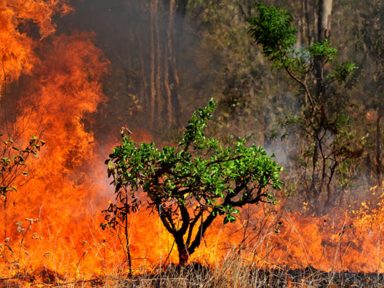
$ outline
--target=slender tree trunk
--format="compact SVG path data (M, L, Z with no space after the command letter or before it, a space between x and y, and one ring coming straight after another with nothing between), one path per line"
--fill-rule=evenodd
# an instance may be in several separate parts
M331 184L336 171L337 165L338 167L338 163L335 158L334 161L329 170L329 175L326 188L327 190L327 199L324 206L323 213L326 213L329 206L330 207L332 205L333 197L332 197L334 193L332 193L332 186ZM340 205L342 205L343 193L345 191L342 191L339 199L340 199Z
M173 120L172 105L172 93L170 85L169 70L169 63L168 58L169 60L168 50L166 50L164 57L164 78L163 83L164 81L165 99L166 100L165 107L165 115L167 120L166 123L168 128L170 127Z
M151 0L150 15L150 81L149 104L149 112L150 126L153 127L155 120L155 107L156 95L156 85L155 81L156 73L156 53L155 49L156 33L156 17L158 5L158 0Z
M3 201L3 205L4 213L3 217L4 225L4 231L3 229L4 237L4 242L6 238L7 240L8 235L7 230L8 221L7 206L7 195L5 195Z
M317 179L318 171L317 171L319 155L319 149L318 145L317 138L318 131L315 131L315 136L313 137L314 145L312 155L312 162L311 181L310 190L315 200L317 199L319 192L318 194L317 187Z
M317 11L317 42L322 42L329 39L331 30L332 0L319 0ZM324 83L323 57L315 57L315 65L316 87L316 95L317 99L323 102L324 86L323 81Z
M187 8L189 0L177 0L177 11L180 15L185 16L187 11ZM176 1L174 0L170 0L174 2Z
M140 39L138 39L138 46L140 50L139 53L139 62L140 78L142 82L141 87L141 94L143 100L144 98L144 107L150 107L150 100L148 96L149 94L150 96L150 90L148 94L148 82L147 70L144 58L143 47Z
M178 3L176 0L158 1L160 0L151 0L150 15L150 39L149 98L148 110L150 118L150 125L152 129L157 123L163 123L165 127L178 126L178 121L180 117L180 101L178 92L179 88L179 78L175 50L175 36L176 14L177 9L182 8L177 4L186 5L188 1ZM167 26L163 31L161 24L163 19L160 13L163 7L160 3L164 3L164 9L167 13Z
M155 123L162 123L162 115L164 106L163 104L163 100L162 77L162 60L161 62L162 56L161 38L160 33L160 13L159 4L158 0L156 0L157 3L155 19L155 67L156 65L155 72L155 83L156 89L155 108L155 112L154 110L155 115L154 119Z
M330 38L331 28L331 19L333 3L333 0L320 0L319 7L319 24L318 22L319 28L318 32L319 34L319 41L322 41Z
M167 126L171 127L174 121L174 111L172 98L173 94L172 90L174 89L172 81L172 68L173 60L172 62L173 54L173 44L174 46L173 39L174 27L175 23L174 14L176 8L175 4L175 0L169 0L168 13L167 41L167 45L164 62L164 77L165 77L164 81L166 96L166 104Z
M298 32L297 43L298 48L300 49L304 46L304 42L306 38L307 40L305 33L305 17L304 0L303 0L301 1L300 2L300 12L299 25L298 23L299 28Z
M175 31L176 19L175 15L176 7L176 0L169 0L169 12L168 35L168 41L167 45L168 47L170 78L170 84L172 97L171 108L171 113L172 117L170 125L174 125L179 126L180 114L179 84L180 82L177 67L176 55L175 50L176 50Z
M314 128L314 148L312 160L312 169L311 190L316 193L317 197L318 197L322 194L326 164L324 159L324 155L322 155L323 159L322 163L319 163L319 153L326 153L320 149L322 149L323 141L321 136L323 125L326 121L326 105L327 99L324 99L325 95L324 70L324 59L320 56L316 56L314 60L314 72L316 84L315 86L314 97L316 105L315 110L316 123L314 125L318 126L318 128ZM322 42L329 39L331 26L332 0L319 0L317 10L317 33L317 42ZM321 180L317 179L319 173L318 169L321 169ZM321 168L317 166L322 165Z
M329 39L331 31L331 24L332 4L333 0L320 0L318 6L318 15L317 19L318 23L317 40L318 42L322 42ZM317 98L321 101L324 93L324 80L323 61L323 57L316 57L315 61L316 87L316 94Z
M305 32L307 41L307 45L309 46L312 44L313 40L313 36L312 36L310 23L311 23L309 6L308 1L309 0L304 0L304 6L305 24Z
M128 270L128 277L131 277L132 275L132 261L130 247L129 235L129 231L128 214L125 220L124 231L126 243L127 258Z
M383 175L382 153L382 139L381 122L383 110L379 108L376 123L376 165L377 185L379 185L379 186L383 184Z

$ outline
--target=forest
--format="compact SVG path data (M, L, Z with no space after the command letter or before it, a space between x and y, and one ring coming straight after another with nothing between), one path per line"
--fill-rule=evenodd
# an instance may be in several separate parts
M327 0L107 0L0 0L0 11L0 240L0 287L356 287L382 287L384 282L384 193L384 32L384 5L383 1Z

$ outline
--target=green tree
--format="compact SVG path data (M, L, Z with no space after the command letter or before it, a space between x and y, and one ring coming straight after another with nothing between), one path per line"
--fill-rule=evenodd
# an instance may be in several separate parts
M324 23L319 26L317 41L312 42L308 47L297 47L297 31L293 24L293 16L285 10L277 7L257 3L258 15L249 19L250 27L249 32L253 39L262 47L264 55L273 63L276 68L284 70L300 87L300 92L303 96L300 100L301 106L299 114L292 117L287 117L285 124L295 124L303 139L300 183L307 200L314 210L321 213L335 201L339 195L334 187L335 178L343 179L342 166L349 160L358 157L362 154L362 149L353 132L352 124L346 108L350 104L346 88L350 87L354 80L354 73L357 68L355 64L348 62L340 63L336 62L337 50L330 45L329 36L330 23ZM331 1L325 1L318 11L326 13L325 19L329 19L331 11Z
M139 191L143 191L146 196L146 202L149 208L157 211L163 225L173 237L177 246L179 255L179 264L183 266L187 264L189 257L199 246L208 228L219 215L224 216L224 224L235 221L240 207L249 204L256 204L261 202L272 203L276 201L273 189L280 189L281 183L279 179L282 168L261 147L247 146L245 138L236 140L232 146L223 145L217 139L206 136L205 129L215 108L215 103L211 100L207 106L196 111L187 125L181 141L174 147L166 146L161 149L156 148L154 144L137 144L133 142L129 135L124 134L120 146L115 147L107 162L109 176L112 176L117 200L104 211L107 223L101 225L114 227L127 222L128 214L137 210L140 200Z

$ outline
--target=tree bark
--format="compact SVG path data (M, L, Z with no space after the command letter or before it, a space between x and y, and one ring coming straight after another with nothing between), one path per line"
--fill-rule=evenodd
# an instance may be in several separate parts
M327 40L330 38L331 28L331 22L332 8L333 0L320 0L318 4L318 13L317 17L318 21L317 42L322 42ZM324 80L323 61L323 57L316 57L315 62L316 87L316 98L321 101L324 93Z
M162 41L160 35L159 4L158 0L157 1L157 7L155 17L155 67L156 65L155 72L155 80L156 92L155 105L154 114L155 112L153 127L154 128L156 124L162 123L163 101L163 96L162 75L163 73L162 68L162 64L163 64L161 60L162 56L161 41Z
M168 45L169 64L171 96L170 110L171 116L171 120L170 125L179 126L180 114L180 108L179 87L180 83L177 66L176 55L175 51L176 51L175 31L176 19L175 15L176 9L176 0L170 0L169 9L168 37Z
M174 38L173 40L174 32L175 19L176 1L174 0L169 0L168 13L167 41L166 57L164 62L165 66L165 74L164 72L165 79L164 81L166 93L166 104L167 124L168 128L172 126L175 120L174 114L173 99L173 92L176 88L173 82L173 71L176 67L173 67L174 61L173 63L174 53Z
M156 94L156 70L155 72L156 66L156 53L155 49L156 33L156 17L158 6L158 0L152 0L150 10L150 81L149 104L149 117L151 129L155 122L155 103L157 95Z
M187 11L187 8L189 0L177 0L177 11L180 15L185 16ZM176 0L170 0L174 2Z
M318 26L319 24L318 37L318 41L320 42L330 38L331 28L331 18L332 14L333 0L320 0L319 7L319 21Z
M383 184L383 167L381 150L382 148L382 139L381 122L383 110L379 108L378 111L376 122L376 169L377 185L379 185L379 186Z
M151 22L150 29L150 76L149 109L151 128L157 127L161 123L168 128L175 124L178 125L179 112L180 108L178 91L179 83L175 51L175 32L176 18L175 14L178 7L176 0L158 1L160 0L151 0L150 17Z
M174 235L176 244L178 250L179 260L179 265L183 267L187 266L188 264L189 258L189 254L186 246L184 242L183 235L179 234L176 234Z

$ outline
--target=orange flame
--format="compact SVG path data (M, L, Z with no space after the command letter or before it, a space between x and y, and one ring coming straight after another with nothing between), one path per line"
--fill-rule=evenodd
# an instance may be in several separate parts
M16 129L28 136L40 131L47 142L46 148L39 161L34 163L31 180L10 198L14 205L7 210L12 223L5 223L13 233L10 240L13 244L20 242L27 232L31 232L33 237L32 242L25 241L26 247L19 247L19 254L27 253L29 255L12 255L13 258L22 258L29 265L44 263L56 270L60 271L56 257L71 258L71 254L81 253L78 249L80 244L75 239L87 240L90 222L94 213L88 213L87 208L92 209L90 199L94 198L97 187L82 169L87 163L95 163L94 141L92 133L86 131L83 121L85 115L96 111L98 105L103 99L101 84L101 78L107 67L107 62L103 59L101 51L96 48L88 34L75 34L77 35L55 37L44 49L44 60L35 69L32 87L27 96L23 97L23 110L16 123ZM32 223L24 223L26 218L35 220L32 226L38 226L36 231L28 231ZM56 265L48 265L54 257Z
M46 37L54 32L55 28L51 20L53 15L57 13L65 14L70 11L69 6L64 3L60 3L56 0L45 1L41 0L1 0L0 3L0 77L0 88L6 82L18 79L21 73L30 73L32 68L36 62L36 58L33 52L34 41L25 33L20 32L19 26L29 21L34 23L38 26L41 36Z

